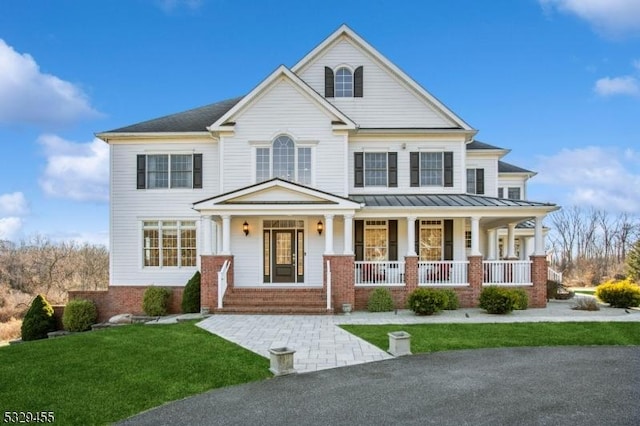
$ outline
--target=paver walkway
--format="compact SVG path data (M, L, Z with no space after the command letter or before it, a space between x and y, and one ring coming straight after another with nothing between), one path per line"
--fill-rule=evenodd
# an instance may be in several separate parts
M415 316L411 311L401 310L396 312L378 313L356 312L350 315L214 315L198 323L199 327L235 343L260 355L269 358L269 348L287 347L295 350L294 359L294 367L297 372L308 372L393 358L388 353L349 333L340 328L339 324L395 324L438 323L495 323L528 322L593 321L640 321L640 311L602 307L600 311L593 312L572 310L573 301L550 301L545 309L530 309L514 312L508 315L490 315L479 309L461 309L453 311L445 311L433 316Z

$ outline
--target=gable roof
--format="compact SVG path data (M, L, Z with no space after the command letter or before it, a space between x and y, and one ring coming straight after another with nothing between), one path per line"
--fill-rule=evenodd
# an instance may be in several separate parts
M420 85L407 74L385 57L372 46L345 24L343 24L290 69L295 73L299 73L316 58L333 45L345 36L352 42L378 62L386 70L397 77L400 81L404 83L426 102L453 122L458 128L469 132L475 134L476 130L474 129Z
M500 161L498 161L498 172L501 173L517 173L528 174L532 176L536 174L536 172L531 171L514 165L506 162Z
M347 116L313 89L299 77L282 64L280 66L238 102L214 121L206 128L210 131L231 130L230 121L234 116L240 112L254 101L272 85L278 78L283 77L305 94L319 106L324 109L336 118L334 125L340 125L347 129L354 129L358 126Z
M153 133L176 132L206 132L209 125L223 115L239 102L244 97L237 97L212 104L169 115L158 118L145 121L105 132L101 132L98 136L102 134L121 133Z

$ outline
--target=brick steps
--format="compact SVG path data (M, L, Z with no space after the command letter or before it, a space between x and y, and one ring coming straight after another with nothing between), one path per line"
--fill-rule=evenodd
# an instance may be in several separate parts
M327 314L326 303L326 298L323 289L295 289L295 288L273 289L264 288L254 289L234 288L229 290L225 296L223 308L214 310L214 312L221 313L241 313L264 314Z

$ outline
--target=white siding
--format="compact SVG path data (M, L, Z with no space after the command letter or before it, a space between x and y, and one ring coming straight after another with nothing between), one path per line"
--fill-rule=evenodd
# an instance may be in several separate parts
M526 183L527 179L520 175L510 175L502 174L498 177L497 186L504 188L504 198L507 198L508 194L508 187L515 187L520 188L521 197L523 200L527 200L526 187Z
M333 104L363 128L441 128L456 127L451 121L421 98L408 85L401 83L398 77L393 75L376 60L363 52L346 38L342 39L303 69L299 76L319 93L324 96L324 69L326 65L335 71L340 66L348 66L352 71L363 65L363 98L327 98Z
M312 144L312 186L339 195L344 195L345 172L343 165L344 138L339 135L334 135L331 124L332 118L323 108L297 89L288 81L281 79L236 118L235 133L232 137L225 137L223 142L224 160L222 164L224 177L222 192L228 192L255 183L255 143L269 143L280 134L287 134L296 142Z
M382 138L368 138L364 137L352 138L349 144L349 181L350 193L355 194L365 193L369 194L394 192L403 194L418 193L460 193L466 191L466 168L464 164L464 153L465 147L463 139L431 138L386 137ZM355 188L354 183L354 152L368 152L366 151L389 152L397 152L398 188L372 187ZM448 151L453 152L454 172L453 187L440 187L434 186L410 187L410 152L443 152Z
M199 226L200 215L191 208L192 203L210 196L218 186L217 155L217 145L212 141L201 140L190 143L147 143L115 144L111 145L111 234L110 238L111 274L110 281L111 285L184 285L199 267L171 268L142 268L142 220L196 220ZM136 155L152 153L203 153L203 189L147 189L140 190L136 189ZM198 263L201 246L200 227L197 232L198 244Z

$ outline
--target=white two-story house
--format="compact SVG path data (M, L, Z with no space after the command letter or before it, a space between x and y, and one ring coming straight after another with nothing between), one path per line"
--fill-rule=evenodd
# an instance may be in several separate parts
M143 290L152 285L173 288L173 308L177 311L185 282L198 270L202 272L202 307L222 312L339 312L346 303L357 309L364 308L371 289L381 286L391 289L399 308L410 291L421 286L455 288L463 306L476 306L479 293L484 285L521 286L529 291L530 306L545 306L546 271L543 219L558 206L526 200L526 181L535 174L501 160L510 151L475 140L476 131L348 27L343 25L292 67L280 66L245 96L97 134L110 146L110 236L111 270L109 291L98 296L103 315L140 311Z

